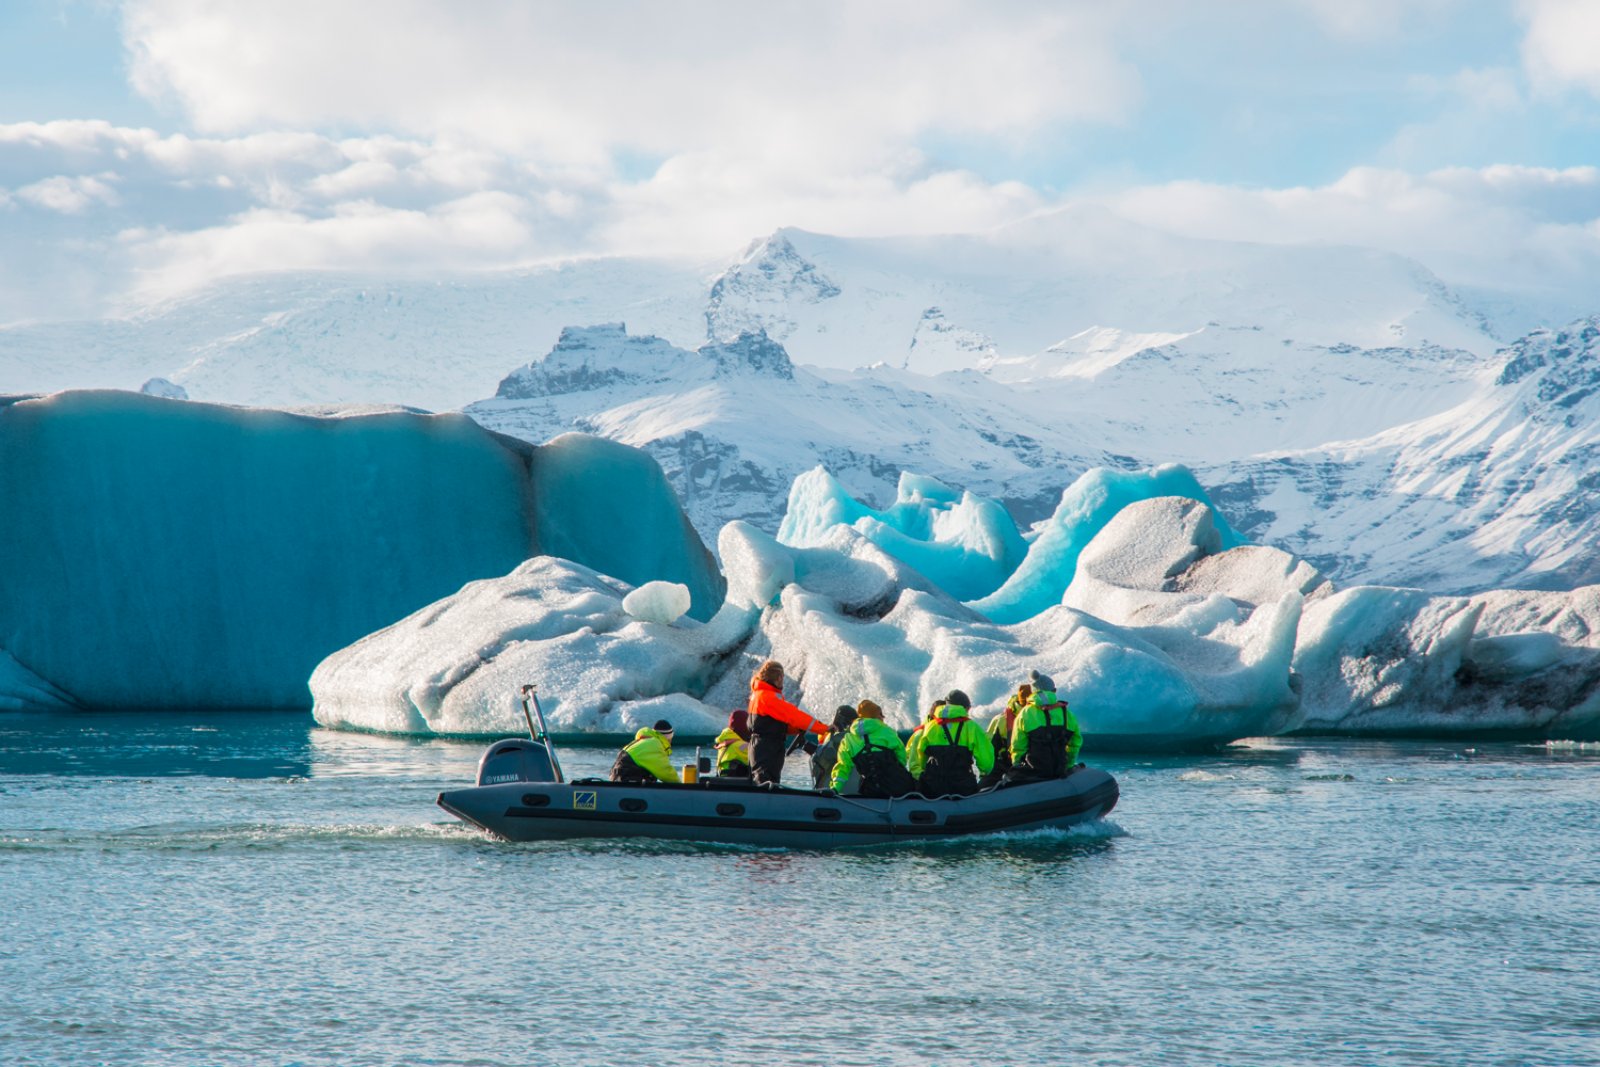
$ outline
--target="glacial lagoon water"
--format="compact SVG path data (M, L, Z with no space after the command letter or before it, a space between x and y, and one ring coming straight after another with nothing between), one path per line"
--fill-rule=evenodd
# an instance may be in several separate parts
M299 714L0 716L0 1064L178 1065L883 1064L1575 1065L1600 1061L1600 746L1282 739L1247 742L1210 755L1094 759L1120 777L1123 802L1106 823L1085 832L1019 835L828 854L643 843L508 845L465 829L432 805L437 790L470 780L481 745L327 732ZM603 773L610 750L567 747L568 773Z

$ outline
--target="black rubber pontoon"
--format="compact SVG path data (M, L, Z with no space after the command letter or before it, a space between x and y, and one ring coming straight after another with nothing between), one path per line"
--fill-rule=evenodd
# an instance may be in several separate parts
M986 832L1068 827L1102 817L1116 805L1119 794L1116 780L1105 771L1081 766L1064 778L990 790L968 797L872 799L804 789L756 787L747 779L710 777L694 783L617 783L601 780L553 781L544 742L515 739L496 743L482 758L478 786L440 793L438 803L446 811L497 836L514 841L603 837L647 837L777 847L824 848L917 839L940 839Z

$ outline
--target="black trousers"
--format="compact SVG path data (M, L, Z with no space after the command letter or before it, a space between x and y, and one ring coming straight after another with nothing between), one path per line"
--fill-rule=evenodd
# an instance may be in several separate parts
M779 784L786 753L788 739L787 732L764 732L753 729L749 747L751 775L756 784Z

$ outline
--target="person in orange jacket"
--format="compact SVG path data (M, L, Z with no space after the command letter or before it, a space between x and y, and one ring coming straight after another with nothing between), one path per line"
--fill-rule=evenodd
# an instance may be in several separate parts
M779 784L785 755L788 735L812 732L822 735L827 732L828 726L781 697L784 678L783 666L775 660L767 660L752 678L748 708L751 737L749 751L751 774L755 784Z

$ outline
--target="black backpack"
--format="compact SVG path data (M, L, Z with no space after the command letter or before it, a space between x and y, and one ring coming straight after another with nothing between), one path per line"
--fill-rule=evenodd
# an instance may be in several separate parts
M1066 749L1072 733L1065 725L1065 712L1060 723L1052 722L1051 713L1064 705L1057 703L1045 708L1045 725L1037 727L1028 733L1028 750L1013 769L1009 777L1015 779L1053 779L1065 777L1068 771Z
M860 778L860 796L872 798L891 798L906 795L916 790L916 781L889 746L874 743L864 731L856 734L862 739L863 747L854 760L853 765Z
M920 793L928 797L952 795L967 796L977 791L977 784L973 753L960 742L963 730L971 724L961 720L952 735L948 723L935 723L925 727L924 738L930 738L936 729L942 729L948 741L942 744L924 743L925 763L919 786Z

